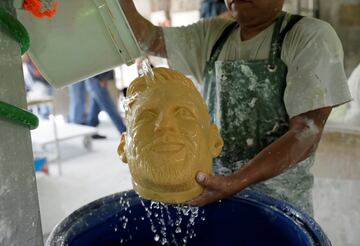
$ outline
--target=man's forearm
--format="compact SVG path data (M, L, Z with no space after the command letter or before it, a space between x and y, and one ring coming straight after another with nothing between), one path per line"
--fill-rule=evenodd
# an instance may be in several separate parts
M309 112L294 118L290 121L290 128L288 132L264 149L251 160L250 160L248 164L233 174L232 179L236 188L236 192L240 191L246 187L261 181L267 180L280 174L299 162L307 158L310 154L314 152L318 144L326 121L331 111L331 107L327 107L312 111Z
M163 33L162 28L154 25L149 21L138 13L134 4L132 0L118 0L133 32L142 50L151 55L160 56L166 58L166 51L164 37Z
M276 141L264 149L245 166L233 174L236 181L236 186L239 191L252 184L269 179L278 175L292 167L297 163L307 158L313 151L318 141L318 136L313 136L303 140L299 140L296 131L289 131Z

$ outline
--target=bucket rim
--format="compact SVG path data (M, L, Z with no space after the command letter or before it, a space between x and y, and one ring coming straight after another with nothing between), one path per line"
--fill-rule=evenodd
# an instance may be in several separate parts
M126 191L118 192L98 199L83 206L73 212L56 225L50 234L46 242L46 246L55 246L62 245L64 239L70 239L76 236L74 232L78 225L80 229L81 218L85 215L94 215L101 210L101 217L104 221L113 216L114 214L120 211L115 209L111 211L105 208L109 206L122 208L124 204L119 201L129 202L129 207L139 205L143 201L149 201L140 198L134 190L128 190ZM247 189L230 198L221 200L224 202L245 202L252 205L269 209L274 210L280 214L289 218L300 227L304 229L305 231L313 241L315 246L331 246L331 243L329 239L316 221L308 215L298 209L293 205L286 201L271 197L258 191ZM85 231L93 225L88 223L86 228L81 223L82 231Z

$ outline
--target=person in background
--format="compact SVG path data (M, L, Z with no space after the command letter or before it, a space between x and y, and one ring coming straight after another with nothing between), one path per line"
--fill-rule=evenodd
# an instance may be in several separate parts
M101 110L105 111L109 116L111 120L120 134L126 130L126 127L108 91L107 86L108 81L114 79L114 72L111 70L93 77L69 86L70 98L69 117L69 121L73 123L86 125L96 127L99 125L99 120L98 116ZM86 115L86 92L89 92L90 96L90 102L89 111ZM95 139L103 139L107 137L96 133L92 138Z
M360 126L360 64L358 64L358 65L353 71L350 76L348 80L349 89L353 99L348 105L348 108L346 112L345 119L345 123L347 123L354 126Z
M119 0L135 36L144 52L167 58L171 68L194 77L198 83L203 84L203 95L207 102L212 119L219 127L224 141L224 147L220 156L214 163L215 176L200 172L196 176L197 182L204 187L204 192L198 197L188 203L201 206L229 197L247 188L253 189L277 198L287 200L305 212L312 214L312 195L313 177L309 171L314 162L314 154L321 136L324 125L333 107L348 102L350 98L343 66L343 52L341 43L333 28L327 23L317 19L290 14L282 11L284 0L224 0L233 18L209 18L188 26L164 28L155 26L138 13L132 0Z
M49 97L53 96L53 92L52 88L45 78L42 75L38 69L27 54L22 57L23 63L23 71L26 90L28 99L37 99L45 97ZM49 116L51 110L48 105L44 104L37 105L37 112L40 117L47 119Z
M218 16L228 12L228 10L223 0L202 0L200 10L200 18L206 18Z

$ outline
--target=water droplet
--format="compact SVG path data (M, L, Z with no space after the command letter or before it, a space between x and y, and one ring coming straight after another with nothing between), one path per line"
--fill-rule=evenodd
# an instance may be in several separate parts
M168 242L166 238L164 236L161 240L161 244L164 245Z
M145 57L142 62L142 67L143 73L147 82L149 82L153 80L154 80L154 74L149 61L148 58Z
M156 229L154 225L151 225L151 229L155 234L156 230Z
M193 238L196 237L196 233L194 231L194 226L198 217L200 221L200 212L204 218L204 210L197 207L190 206L185 204L177 205L172 205L166 204L159 202L153 201L145 204L142 200L141 203L145 211L146 217L140 217L141 221L147 219L150 223L151 229L154 234L154 239L163 245L167 244L176 245L187 245L189 238ZM181 232L185 233L183 237L179 238ZM177 234L177 239L175 235L175 234Z

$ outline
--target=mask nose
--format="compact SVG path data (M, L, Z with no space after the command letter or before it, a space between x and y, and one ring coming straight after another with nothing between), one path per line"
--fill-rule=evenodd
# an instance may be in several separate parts
M177 128L177 124L174 118L169 113L165 113L164 112L160 113L158 118L156 122L155 123L155 132L161 132L168 131L175 132Z

